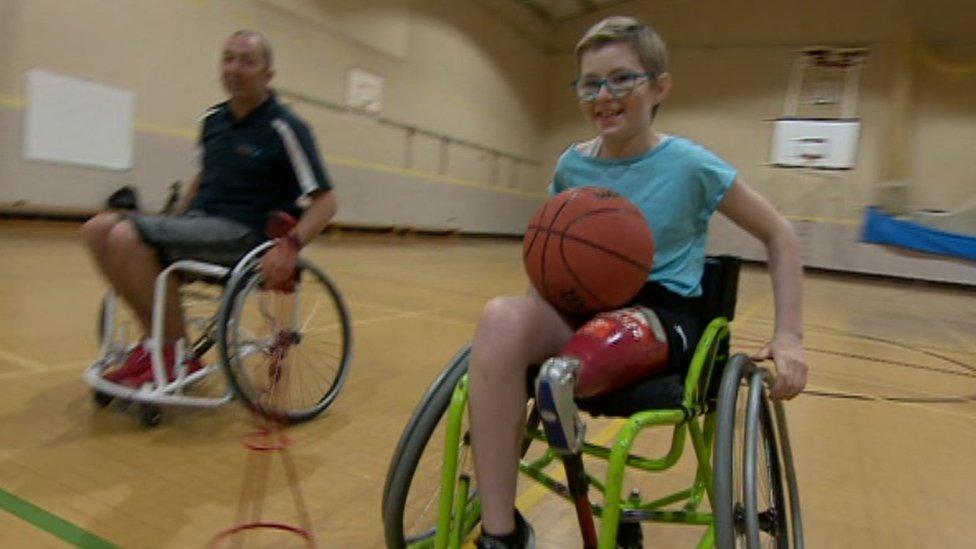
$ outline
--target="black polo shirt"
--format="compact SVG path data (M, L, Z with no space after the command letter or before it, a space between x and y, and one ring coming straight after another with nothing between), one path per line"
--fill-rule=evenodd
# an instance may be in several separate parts
M245 224L263 236L268 215L273 210L283 210L297 217L301 215L300 198L317 190L328 190L332 187L319 156L313 136L306 125L288 108L280 104L273 94L267 100L241 120L235 118L226 102L214 106L205 113L199 142L202 167L200 186L190 207L210 215L228 218Z

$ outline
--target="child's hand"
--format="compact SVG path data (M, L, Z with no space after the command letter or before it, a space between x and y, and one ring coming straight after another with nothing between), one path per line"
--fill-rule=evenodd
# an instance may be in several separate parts
M773 340L760 351L751 357L755 361L762 361L773 358L776 375L775 381L769 395L773 399L791 399L800 393L806 385L807 377L807 367L802 342L799 337L791 334L779 334L774 336Z
M266 289L287 292L293 291L295 280L294 276L298 252L300 247L295 238L286 237L276 239L276 243L262 258L261 270Z

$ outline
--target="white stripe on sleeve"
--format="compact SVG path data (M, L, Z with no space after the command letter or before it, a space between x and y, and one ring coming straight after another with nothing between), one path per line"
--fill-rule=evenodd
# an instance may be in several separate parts
M296 175L296 177L302 189L305 194L311 193L319 188L316 180L311 168L307 157L291 127L283 119L277 118L270 123L281 137Z

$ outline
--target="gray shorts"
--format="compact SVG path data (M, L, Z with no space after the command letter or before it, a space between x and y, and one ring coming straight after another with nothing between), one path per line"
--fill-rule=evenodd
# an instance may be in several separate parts
M137 214L130 214L126 217L133 222L144 241L157 250L161 263L167 265L179 260L193 260L230 266L265 239L243 224L226 218L210 216L198 211L191 211L179 216L152 216Z

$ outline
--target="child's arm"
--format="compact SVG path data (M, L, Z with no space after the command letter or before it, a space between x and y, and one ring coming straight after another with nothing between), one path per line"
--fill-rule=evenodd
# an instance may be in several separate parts
M719 207L720 211L738 225L763 242L766 248L775 301L775 331L772 339L754 358L758 360L773 358L778 377L769 395L773 398L791 398L800 393L806 384L807 370L802 343L802 267L797 239L791 225L767 200L740 181L736 181L728 190Z

